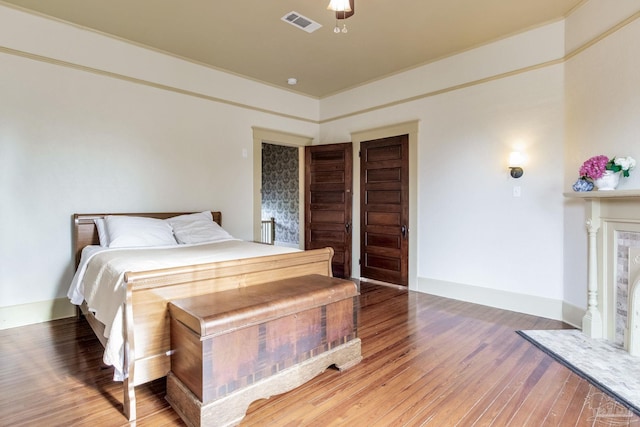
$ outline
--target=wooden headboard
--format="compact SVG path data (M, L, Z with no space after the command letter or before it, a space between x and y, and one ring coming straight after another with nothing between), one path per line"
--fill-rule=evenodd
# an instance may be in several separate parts
M73 251L75 258L75 267L79 265L82 250L85 246L92 245L98 245L99 241L97 229L93 220L103 218L107 215L121 215L149 217L163 219L185 214L194 213L192 212L180 212L176 213L115 213L93 214L73 214ZM221 226L221 212L217 211L212 211L213 220Z

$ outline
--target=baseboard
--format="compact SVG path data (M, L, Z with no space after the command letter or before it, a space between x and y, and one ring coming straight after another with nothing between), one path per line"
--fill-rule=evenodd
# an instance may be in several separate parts
M417 282L417 291L445 297L533 315L563 321L579 329L586 310L563 301L462 284L418 277ZM58 298L58 299L12 306L0 307L0 330L76 316L76 306L72 305L67 298Z
M582 329L582 319L586 312L586 308L581 308L573 305L563 301L563 321L579 329Z
M563 316L563 308L565 304L562 300L556 300L548 298L522 294L482 287L419 277L417 280L417 291L435 295L492 307L533 315L550 319L564 321Z
M70 303L68 298L59 298L53 300L43 301L11 306L0 307L0 330L22 326L75 316L76 312L76 307Z

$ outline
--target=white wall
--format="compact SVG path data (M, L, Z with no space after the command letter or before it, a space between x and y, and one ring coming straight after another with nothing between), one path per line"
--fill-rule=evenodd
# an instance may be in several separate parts
M465 284L560 300L562 295L562 162L563 66L556 65L443 95L428 101L422 110L425 114L419 162L420 167L420 277ZM523 178L515 180L509 176L506 167L508 152L517 147L528 157ZM522 197L513 197L514 186L521 187ZM450 168L453 162L458 166L454 169Z
M0 199L3 203L0 212L0 328L73 314L73 309L63 301L73 272L71 249L71 215L76 212L127 212L180 211L214 209L223 211L223 225L235 236L251 240L253 215L253 126L317 137L318 101L136 47L109 38L0 6Z
M569 192L571 184L576 181L581 163L592 156L601 154L609 156L631 156L640 161L640 18L640 1L611 2L604 0L592 0L566 20L567 33L566 42L567 53L571 56L566 63L566 111L565 168L564 187ZM564 266L565 274L563 299L569 304L586 308L587 258L587 245L584 210L584 201L568 199L565 203L565 253ZM640 189L640 167L621 180L619 189Z

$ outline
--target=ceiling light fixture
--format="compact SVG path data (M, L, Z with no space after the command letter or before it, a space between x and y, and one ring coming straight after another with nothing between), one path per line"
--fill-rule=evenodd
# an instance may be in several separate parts
M331 0L329 6L326 8L335 12L336 18L336 25L333 31L337 34L340 33L347 33L348 30L344 21L355 13L354 0ZM340 29L339 20L342 20L342 27Z

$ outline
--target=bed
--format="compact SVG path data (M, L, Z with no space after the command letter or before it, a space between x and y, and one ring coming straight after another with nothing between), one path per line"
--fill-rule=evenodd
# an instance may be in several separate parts
M122 322L107 326L85 301L81 303L80 309L105 348L109 346L109 340L120 331L122 332L123 384L124 393L123 410L129 420L136 420L135 386L166 376L170 370L170 344L168 302L176 299L185 298L311 274L332 275L331 266L333 250L329 248L281 253L284 249L268 245L254 243L258 256L243 256L230 259L214 257L215 261L172 266L140 270L133 268L122 273L122 301L117 315ZM73 219L73 244L76 267L80 267L82 259L87 270L104 254L114 255L118 250L97 251L97 255L85 256L100 245L97 223L106 218L133 217L165 219L191 214L187 213L145 213L141 214L121 213L117 214L74 214ZM216 224L221 224L221 212L211 212L211 217ZM239 248L250 243L227 242L227 246ZM166 256L170 248L159 248L157 257ZM108 338L104 336L107 329L111 329Z

